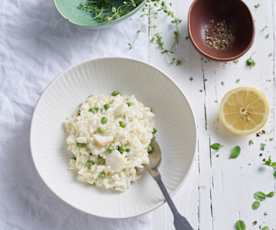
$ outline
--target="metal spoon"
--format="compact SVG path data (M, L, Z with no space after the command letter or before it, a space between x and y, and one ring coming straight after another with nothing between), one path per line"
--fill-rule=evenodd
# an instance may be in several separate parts
M158 166L160 165L161 159L161 151L159 146L157 142L156 142L154 138L151 142L151 144L153 151L151 154L149 154L150 161L148 165L144 165L147 170L155 180L159 186L173 214L174 220L174 225L176 230L193 230L192 226L190 224L185 217L182 216L178 211L167 190L165 186L162 181L160 173L158 170Z

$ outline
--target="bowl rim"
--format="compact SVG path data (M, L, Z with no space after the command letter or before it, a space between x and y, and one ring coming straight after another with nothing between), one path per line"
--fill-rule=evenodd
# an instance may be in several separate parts
M145 4L146 0L142 0L142 2L135 8L131 11L124 15L116 19L109 22L106 22L98 23L95 25L84 24L80 24L70 19L72 18L65 16L61 9L59 8L57 4L57 0L53 0L54 4L54 5L56 9L63 18L67 21L68 21L74 25L79 26L85 28L96 29L105 28L113 25L116 24L133 15L142 8L143 5Z
M236 55L228 57L218 57L208 53L204 51L199 47L195 41L194 37L192 36L191 27L191 16L193 8L197 2L201 1L203 0L193 0L192 4L190 6L188 13L188 21L187 19L188 27L188 31L190 39L193 45L199 53L203 54L206 57L211 59L215 61L232 61L237 59L244 55L252 46L255 39L255 25L253 17L251 12L249 8L245 2L241 0L236 0L238 1L245 6L246 9L249 13L250 20L252 23L252 35L250 41L245 48L241 52Z
M177 193L184 184L184 183L191 172L192 166L194 165L197 145L197 125L194 113L189 102L184 94L180 88L179 88L174 80L168 77L168 75L155 66L137 59L132 58L118 57L103 57L101 58L96 58L88 59L70 67L60 73L50 81L50 82L45 88L37 101L32 115L29 140L30 146L30 152L32 161L35 167L35 169L44 184L57 198L74 209L86 214L96 217L114 220L117 219L128 219L141 216L149 213L164 205L167 202L163 199L161 200L150 208L143 212L134 215L130 215L122 217L108 216L102 216L88 212L85 210L75 206L70 203L56 193L46 182L40 173L39 169L34 158L33 142L34 140L33 135L34 123L34 119L39 106L42 100L45 96L45 92L61 78L68 72L85 64L92 62L103 60L120 60L134 62L144 65L146 65L154 69L159 72L161 76L172 83L186 101L188 109L192 117L194 130L194 142L192 143L193 149L192 154L193 154L189 165L186 173L181 180L174 191L170 192L172 197Z

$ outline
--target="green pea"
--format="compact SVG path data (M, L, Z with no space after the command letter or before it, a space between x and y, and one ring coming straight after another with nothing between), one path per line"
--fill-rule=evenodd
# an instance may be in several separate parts
M108 121L107 117L102 117L101 120L101 124L106 124Z
M106 150L106 152L110 154L114 151L114 147L113 146L109 146Z
M91 160L87 160L85 164L85 166L89 169L91 169L91 166L95 164L95 162Z
M104 109L107 110L110 108L110 104L104 104Z
M132 106L134 104L131 102L127 102L128 107Z
M82 148L86 147L88 145L85 143L77 143L77 145L76 143L77 147Z
M98 165L105 165L105 161L106 162L104 158L102 156L98 156L96 162Z
M89 111L89 112L96 113L100 110L99 109L98 107L92 107L94 108L90 108Z
M119 121L119 124L121 128L125 128L126 126L125 122L121 121Z
M112 96L116 96L121 94L120 93L118 90L114 90L111 94Z

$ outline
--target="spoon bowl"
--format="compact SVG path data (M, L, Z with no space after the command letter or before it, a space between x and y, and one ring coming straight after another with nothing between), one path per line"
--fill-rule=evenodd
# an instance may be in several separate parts
M154 137L151 142L152 151L149 155L149 157L150 161L148 165L145 165L145 168L150 174L154 179L158 185L168 205L172 212L174 220L174 224L175 230L193 230L193 228L187 219L179 213L167 189L162 180L158 167L160 165L161 161L161 150L158 144L155 139Z
M150 161L148 167L152 169L157 169L161 162L161 151L160 147L155 138L153 138L151 142L152 149L152 153L149 154L149 157Z

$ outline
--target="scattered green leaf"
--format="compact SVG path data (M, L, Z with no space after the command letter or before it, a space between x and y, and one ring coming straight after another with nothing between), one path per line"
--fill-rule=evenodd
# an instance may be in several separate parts
M264 226L260 229L263 230L269 230L269 227L268 226Z
M254 193L254 198L258 201L262 201L266 199L266 194L263 192L259 191L259 192Z
M268 159L267 158L264 162L264 165L271 167L274 169L276 169L276 162L273 162L271 158L271 156L269 156Z
M219 143L212 143L214 144L210 145L210 148L216 151L218 151L224 146Z
M276 169L276 162L272 162L271 165L272 168Z
M272 191L270 192L267 194L266 193L266 197L271 198L274 196L274 192Z
M234 159L238 157L240 154L241 149L240 146L236 146L232 148L230 154L230 159Z
M271 156L269 156L269 158L265 160L264 164L267 166L271 166L272 162Z
M252 60L252 57L248 58L246 61L246 65L249 67L254 67L256 64L254 60L253 58Z
M243 220L238 220L235 224L235 229L238 230L246 230L246 225Z
M258 209L260 206L260 201L257 201L257 200L253 202L251 208L254 210Z

